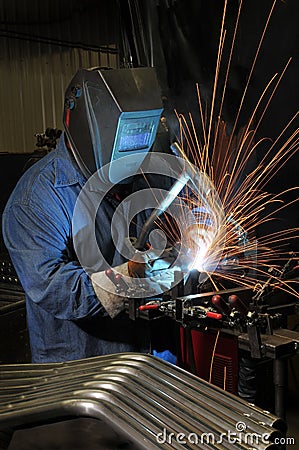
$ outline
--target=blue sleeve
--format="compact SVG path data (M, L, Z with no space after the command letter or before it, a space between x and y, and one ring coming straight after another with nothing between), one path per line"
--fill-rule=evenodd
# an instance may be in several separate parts
M73 320L90 317L99 314L106 315L105 310L97 298L88 275L76 260L72 248L71 225L67 219L60 220L47 214L36 207L16 203L12 203L5 210L3 216L3 234L6 245L19 278L27 296L34 302L49 313L60 319Z

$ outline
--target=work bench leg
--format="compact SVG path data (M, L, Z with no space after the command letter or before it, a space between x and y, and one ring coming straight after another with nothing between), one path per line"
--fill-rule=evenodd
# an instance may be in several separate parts
M275 390L275 414L279 417L285 420L286 418L286 404L287 382L287 370L288 358L280 358L274 359L273 366L273 378Z

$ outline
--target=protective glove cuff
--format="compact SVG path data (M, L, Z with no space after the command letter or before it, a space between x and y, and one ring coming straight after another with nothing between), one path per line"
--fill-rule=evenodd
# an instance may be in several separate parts
M147 264L138 262L131 260L127 262L128 272L128 273L130 277L135 278L145 278L146 266L146 265Z
M107 276L104 271L101 272L93 273L90 278L96 295L99 300L104 307L106 311L111 318L115 318L118 314L124 310L125 306L124 302L126 298L125 296L119 295L115 292L116 288L115 286ZM114 268L117 272L122 274L127 277L128 273L128 265L129 264L125 263L121 265Z

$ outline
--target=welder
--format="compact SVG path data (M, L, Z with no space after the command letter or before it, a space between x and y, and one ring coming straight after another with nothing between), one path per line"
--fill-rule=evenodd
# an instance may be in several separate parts
M27 318L32 356L32 362L55 362L128 351L148 351L148 342L140 335L137 322L130 320L124 310L124 295L106 293L94 280L101 276L108 279L106 267L99 259L89 272L80 262L76 250L89 244L80 240L80 232L76 238L75 249L72 223L76 202L88 180L95 175L99 184L93 191L101 191L105 182L102 169L109 164L108 181L113 184L113 189L106 193L96 212L95 228L96 240L103 256L112 268L121 266L128 276L135 276L141 273L145 276L155 270L162 285L169 282L169 255L159 257L157 268L143 260L130 265L116 248L110 232L113 214L124 197L140 188L141 178L135 176L141 163L153 147L162 111L161 95L155 71L150 68L126 69L93 69L79 69L66 90L63 117L64 129L57 147L26 171L15 188L6 206L3 216L3 235L13 263L26 295ZM130 234L136 238L145 218L142 211L136 218L130 229ZM134 164L118 163L126 155L134 155ZM123 235L118 238L125 240L128 236Z

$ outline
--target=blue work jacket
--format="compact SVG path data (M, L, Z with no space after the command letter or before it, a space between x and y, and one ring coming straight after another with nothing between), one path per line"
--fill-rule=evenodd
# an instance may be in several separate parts
M130 320L125 313L112 320L107 314L94 292L89 276L79 263L73 247L72 230L72 220L75 203L80 192L86 181L66 147L63 133L56 148L26 171L15 188L6 206L3 216L3 236L15 268L26 295L27 317L32 357L32 362L56 362L127 351L139 351L140 345L135 322ZM98 243L103 254L113 267L124 262L116 251L110 233L110 222L116 206L110 198L104 198L98 212L100 224L97 230Z

